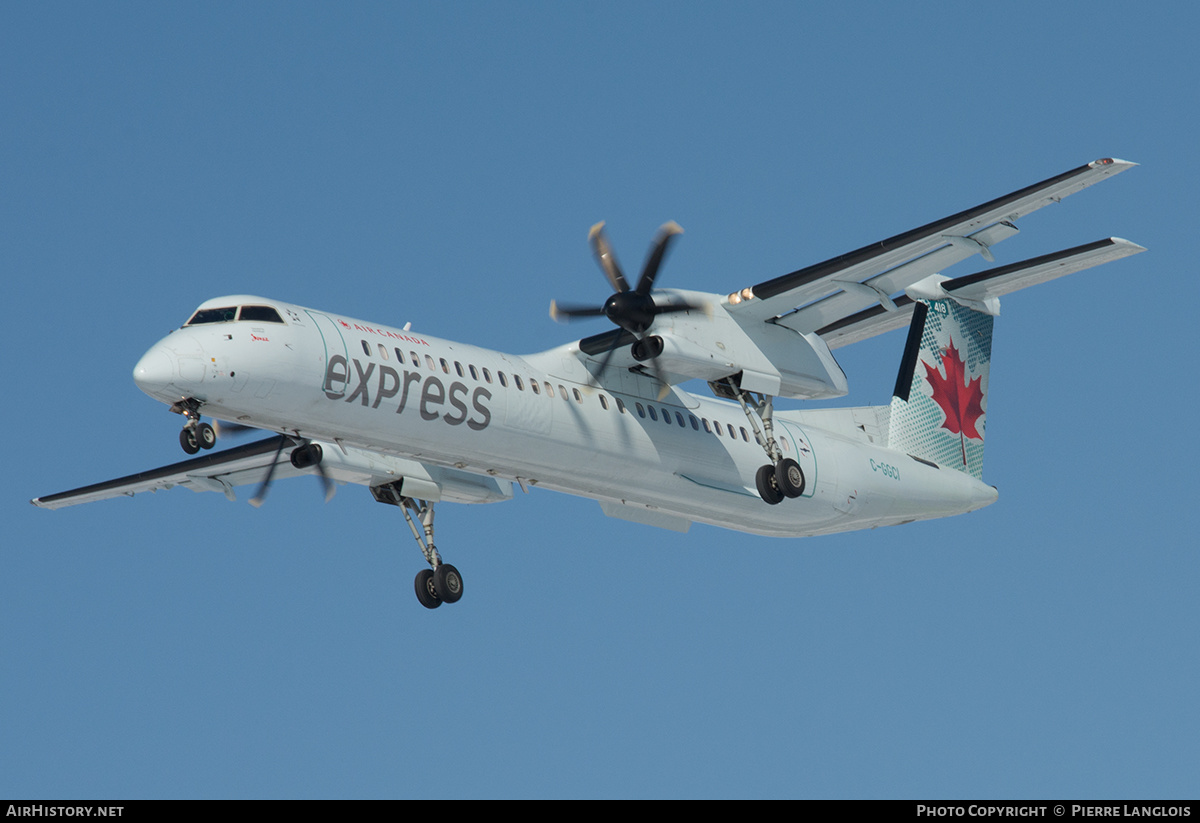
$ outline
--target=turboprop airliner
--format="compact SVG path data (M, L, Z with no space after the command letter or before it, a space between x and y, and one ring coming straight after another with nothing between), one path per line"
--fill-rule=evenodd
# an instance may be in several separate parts
M179 441L188 458L164 467L36 499L34 505L52 508L179 486L234 497L237 486L257 486L250 503L260 506L275 479L312 473L331 497L335 484L361 484L379 501L399 507L426 562L414 581L418 601L429 609L461 599L464 579L434 545L434 504L499 502L533 486L596 499L605 515L681 532L696 522L762 535L800 537L912 522L974 511L998 499L982 476L993 322L1007 293L1145 250L1114 236L1051 254L949 277L942 271L971 257L994 263L993 246L1016 234L1019 218L1136 165L1122 160L1101 159L929 224L826 261L723 294L656 287L660 265L683 229L671 222L662 227L634 284L627 280L601 223L589 233L590 246L613 292L602 305L551 305L551 315L562 321L604 317L614 328L543 352L518 356L260 296L234 295L207 300L177 329L151 347L133 369L136 386L184 418ZM833 350L906 325L908 331L890 404L866 407L776 410L775 399L812 400L844 396L849 386ZM263 440L209 453L222 432L242 427L275 433ZM710 391L688 391L683 384L699 379Z

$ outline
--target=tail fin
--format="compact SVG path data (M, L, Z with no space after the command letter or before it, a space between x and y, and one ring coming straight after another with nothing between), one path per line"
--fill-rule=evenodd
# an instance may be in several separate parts
M891 405L888 442L890 448L981 478L983 457L988 383L994 316L967 308L951 299L921 299L916 302L904 354Z

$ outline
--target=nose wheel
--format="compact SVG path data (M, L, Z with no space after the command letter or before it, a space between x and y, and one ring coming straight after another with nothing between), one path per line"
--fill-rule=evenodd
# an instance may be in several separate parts
M202 403L194 398L187 397L172 405L170 411L183 415L187 418L179 437L180 445L187 455L195 454L202 449L211 449L216 443L216 433L212 426L201 421L200 408Z
M216 439L215 431L211 425L205 422L198 422L190 421L181 431L179 438L182 449L188 454L195 454L202 449L211 449L215 445Z

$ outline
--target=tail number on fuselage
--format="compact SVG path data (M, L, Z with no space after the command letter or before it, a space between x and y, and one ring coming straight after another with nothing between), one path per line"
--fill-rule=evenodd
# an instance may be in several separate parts
M377 410L383 402L399 396L395 412L402 414L410 397L419 394L419 400L414 400L422 419L429 421L440 419L445 423L453 426L465 423L473 430L480 431L488 427L491 421L491 411L484 402L491 399L491 392L479 385L470 394L471 408L468 408L466 395L471 389L463 382L451 382L448 388L438 377L406 370L400 372L389 366L369 361L365 366L356 358L349 361L341 355L333 355L329 360L325 377L325 395L328 399L360 404ZM342 384L348 389L351 381L350 366L352 362L354 369L355 388L347 394L336 390ZM453 411L438 411L448 403ZM473 411L479 417L472 417Z

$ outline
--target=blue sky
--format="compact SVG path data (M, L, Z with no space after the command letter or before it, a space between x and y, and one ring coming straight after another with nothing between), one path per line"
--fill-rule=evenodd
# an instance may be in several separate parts
M0 265L9 298L2 334L9 378L0 398L7 438L0 561L0 797L1195 797L1199 752L1197 579L1195 265L1197 70L1194 3L1008 3L983 9L952 3L5 4L0 11ZM774 540L698 526L685 536L605 518L594 502L536 490L503 505L438 508L438 546L466 578L463 602L429 613L413 600L412 579L421 561L400 514L352 486L322 507L315 482L277 483L263 509L181 490L47 513L27 499L178 460L178 418L137 390L129 375L140 354L209 296L249 292L515 352L537 351L606 327L554 325L549 301L598 302L607 292L586 245L587 227L604 218L620 255L634 263L664 220L685 226L660 282L723 293L859 247L1107 155L1142 166L1029 217L996 252L1000 264L1117 234L1151 252L1005 298L993 348L985 478L1001 490L997 504L966 517L827 538ZM855 405L887 402L903 344L899 332L838 351Z

